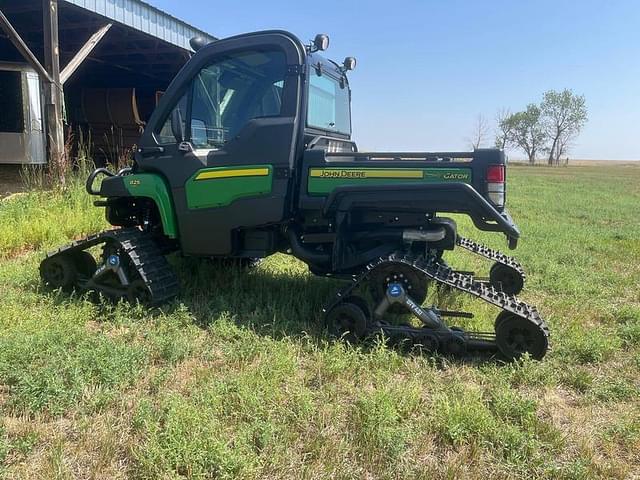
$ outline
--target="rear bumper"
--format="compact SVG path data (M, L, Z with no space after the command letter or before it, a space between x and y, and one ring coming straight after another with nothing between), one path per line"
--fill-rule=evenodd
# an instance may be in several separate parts
M323 206L323 215L332 216L339 212L345 213L363 209L370 211L383 211L439 213L459 213L468 215L479 230L501 232L508 238L509 249L515 248L521 232L507 211L500 212L470 185L465 183L451 182L452 183L390 185L374 186L348 186L336 188L326 199Z
M512 218L509 213L505 208L500 215L504 218L505 222L511 225L512 229L518 234L516 235L507 235L509 249L514 249L517 247L517 243L520 236L520 231Z

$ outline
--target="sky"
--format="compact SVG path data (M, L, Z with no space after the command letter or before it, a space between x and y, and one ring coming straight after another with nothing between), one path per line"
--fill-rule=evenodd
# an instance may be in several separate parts
M502 109L517 111L539 101L546 90L568 88L586 97L589 119L569 154L570 158L591 159L640 160L640 0L530 0L471 0L377 1L328 0L309 2L286 0L180 0L149 0L153 5L220 38L256 30L281 29L290 31L306 42L319 33L328 33L331 41L326 56L340 62L346 56L356 56L359 65L350 75L352 94L353 137L361 150L445 151L467 149L478 115L485 116L494 131L496 113ZM511 152L511 158L522 158L523 153Z

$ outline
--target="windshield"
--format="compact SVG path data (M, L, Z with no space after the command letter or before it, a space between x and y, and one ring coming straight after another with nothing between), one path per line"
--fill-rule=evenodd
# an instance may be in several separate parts
M319 75L315 73L311 73L310 77L309 92L309 100L307 122L308 126L337 132L347 134L351 133L349 89L346 82L337 80L332 77L325 74Z
M276 116L280 114L282 93L286 68L285 55L279 51L250 51L238 54L203 68L195 79L193 89L193 99L191 111L191 141L196 148L209 148L223 143L236 136L250 119L268 116Z
M234 137L253 119L280 115L286 74L286 60L284 52L277 50L249 50L225 56L201 69L192 82L189 89L174 109L182 120L182 128L191 134L187 138L196 149L212 149L221 146ZM176 139L171 125L172 115L169 115L165 122L155 134L158 143L163 144L175 143Z

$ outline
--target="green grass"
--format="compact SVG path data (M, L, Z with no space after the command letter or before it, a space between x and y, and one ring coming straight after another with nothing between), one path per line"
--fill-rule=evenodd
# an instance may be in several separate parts
M48 191L36 191L26 194L18 194L13 198L0 202L0 260L28 250L53 248L62 242L100 230L104 225L104 210L93 207L94 198L85 192L83 179L75 177L71 180L71 184L66 192Z
M328 341L321 324L320 307L340 283L311 276L300 261L276 254L251 272L173 257L184 291L175 303L156 310L122 304L93 304L82 296L43 291L36 271L44 250L105 227L103 216L77 183L65 193L35 192L0 202L0 475L10 478L562 478L570 479L629 478L640 475L640 270L640 167L549 168L514 167L509 170L509 206L524 234L516 254L529 274L523 299L538 306L551 327L553 348L542 363L526 359L514 364L404 354L381 345L353 346ZM430 299L450 308L472 309L478 317L460 322L465 327L490 328L497 311L462 296L431 294ZM463 269L486 271L487 264L463 252L454 252L447 260ZM462 233L497 248L505 248L500 236L476 232L466 220L459 221Z

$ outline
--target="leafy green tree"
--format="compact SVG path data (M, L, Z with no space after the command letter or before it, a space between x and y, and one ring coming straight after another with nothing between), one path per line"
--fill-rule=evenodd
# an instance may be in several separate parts
M524 111L515 113L507 117L503 120L505 123L504 128L510 132L509 136L510 142L523 150L527 156L530 164L535 163L536 155L545 148L545 143L547 136L542 121L542 115L541 108L537 105L533 104L529 104Z
M569 143L581 130L587 120L587 109L584 95L575 95L569 88L562 91L550 90L544 93L540 108L542 115L541 119L545 133L550 143L548 161L549 165L559 164L560 156L565 153Z

